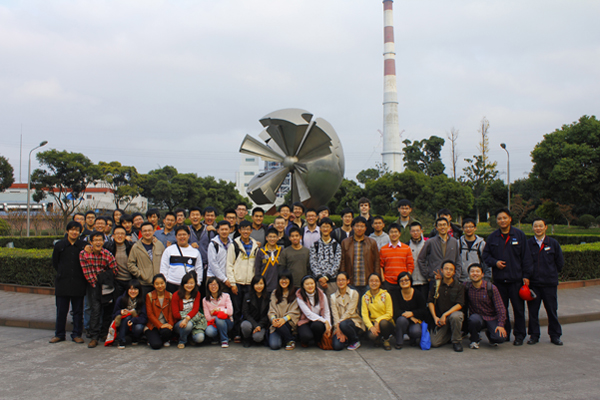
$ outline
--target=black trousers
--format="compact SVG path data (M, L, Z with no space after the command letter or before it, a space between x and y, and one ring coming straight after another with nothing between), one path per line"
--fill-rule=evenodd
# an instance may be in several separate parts
M100 337L106 335L111 322L112 322L112 313L114 306L114 301L102 303L102 289L100 284L97 284L96 288L88 284L88 293L90 297L90 304L91 310L89 331L92 339L99 340Z
M524 300L520 299L519 292L523 282L494 282L498 290L506 309L506 313L507 317L505 327L507 334L506 340L510 340L511 326L511 322L508 317L509 313L508 314L509 301L512 305L514 320L514 337L524 339L526 335L526 330L524 308Z
M248 293L250 289L250 285L239 285L238 283L237 287L238 291L238 295L232 295L232 302L234 309L234 313L233 315L234 319L233 336L241 336L241 331L240 327L242 320L242 307L244 296Z
M169 341L173 335L173 330L165 328L161 329L157 328L152 328L154 329L149 329L145 331L145 335L151 348L155 350L160 349L164 343Z
M557 286L532 286L529 288L536 293L537 297L536 299L527 302L529 314L529 335L539 339L540 335L539 312L542 301L548 317L548 333L551 339L559 339L562 334L561 326L558 320L557 311L558 307L557 296Z
M325 331L326 327L324 323L320 321L310 321L298 327L298 332L299 338L301 343L308 345L311 341L318 342L320 341Z
M65 339L66 335L66 323L70 306L73 312L73 329L71 338L80 337L82 336L83 328L83 308L84 296L56 296L56 307L57 311L55 329L55 336L60 338Z

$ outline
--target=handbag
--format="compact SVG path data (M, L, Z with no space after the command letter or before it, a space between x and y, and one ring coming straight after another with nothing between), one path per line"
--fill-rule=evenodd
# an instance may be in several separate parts
M429 350L431 347L431 339L430 334L428 329L428 325L426 322L422 322L421 327L422 325L422 333L421 337L420 346L422 350Z
M318 347L323 350L333 350L332 336L334 336L331 334L328 336L324 334L323 334L320 341L317 343Z

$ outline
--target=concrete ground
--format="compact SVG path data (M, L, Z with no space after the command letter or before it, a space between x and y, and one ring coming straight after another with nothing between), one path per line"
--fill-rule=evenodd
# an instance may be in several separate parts
M123 350L100 347L93 349L71 342L48 344L49 331L0 326L0 399L30 399L75 398L96 399L119 398L250 398L305 399L309 398L374 399L505 399L509 398L530 399L581 399L600 398L598 389L600 352L598 345L599 321L564 325L563 347L552 345L545 336L537 345L516 347L508 342L496 348L488 346L484 338L480 350L465 349L464 353L455 353L450 346L424 351L411 347L388 352L365 345L357 351L323 351L316 348L273 351L264 347L245 348L234 344L228 349L210 345L182 350L172 347L154 351L146 346L129 346Z

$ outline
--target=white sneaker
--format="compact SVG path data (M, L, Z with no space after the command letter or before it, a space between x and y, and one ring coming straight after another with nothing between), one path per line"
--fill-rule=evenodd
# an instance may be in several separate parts
M469 349L479 349L479 347L480 347L478 342L471 342L469 347L471 348Z
M223 348L227 348L229 347L229 343L225 341L221 342L221 347Z
M170 347L170 342L168 341L166 342L164 342L163 346L166 347Z

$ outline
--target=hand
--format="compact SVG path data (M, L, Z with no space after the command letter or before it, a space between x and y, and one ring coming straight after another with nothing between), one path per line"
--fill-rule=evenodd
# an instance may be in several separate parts
M497 261L496 266L500 269L504 269L506 266L506 262L504 261Z
M206 225L206 230L209 231L216 231L216 228L212 225Z
M272 321L272 325L276 328L278 328L284 325L285 321L284 322L283 318L276 318Z
M347 338L347 337L340 329L336 329L334 333L340 342L346 342Z
M446 320L447 316L446 314L443 314L439 320L439 326L442 326L446 324Z
M127 241L131 241L131 236L125 236L125 238Z
M216 315L220 310L220 308L216 308L212 311L211 315Z
M326 328L325 333L324 333L327 337L331 336L331 326L329 322L327 320L325 324Z
M198 243L195 242L191 244L191 248L192 247L196 249L200 248L199 247Z
M524 285L529 286L530 282L529 279L525 278L523 278L523 281Z
M87 245L84 247L84 251L89 254L90 253L92 253L92 246L88 244L89 245Z
M155 243L159 240L154 236L153 236L152 241L154 243Z
M127 324L130 328L133 324L133 323L130 319L127 323Z
M439 323L440 319L436 316L434 316L434 322L436 326L443 326Z
M372 326L369 330L373 335L377 337L378 335L379 337L379 330L376 326Z
M232 284L231 289L232 293L237 296L238 294L238 290L237 286L233 286Z
M435 280L440 280L442 279L441 274L439 270L435 270L437 271L434 271L434 276Z
M406 311L401 315L404 317L408 319L414 316L414 313L410 311Z
M252 334L253 332L253 334L261 331L261 327L259 326L258 326L253 330Z
M180 328L184 329L185 327L186 329L187 323L187 319L182 319L184 320L181 320L179 324Z
M231 284L228 280L223 283L229 288L233 287L232 286Z
M172 330L173 327L170 324L166 323L161 325L161 329L167 329Z
M503 327L499 326L494 330L497 332L498 332L501 337L505 337L507 336L507 332L506 331Z
M169 241L167 241L167 247L171 246L173 244Z
M326 277L320 277L318 281L321 286L327 288L327 283L328 281Z
M414 317L411 317L410 319L413 323L418 324L422 323L422 321Z
M128 313L127 310L123 309L122 309L120 313L121 313L122 317L123 316Z

